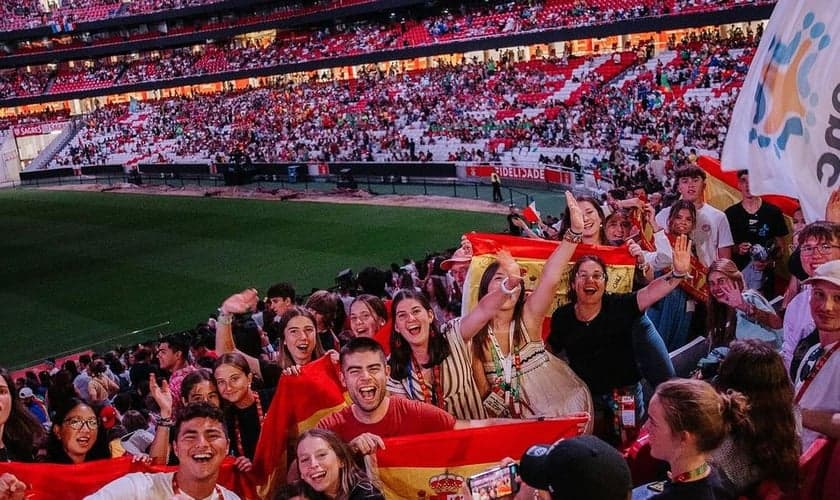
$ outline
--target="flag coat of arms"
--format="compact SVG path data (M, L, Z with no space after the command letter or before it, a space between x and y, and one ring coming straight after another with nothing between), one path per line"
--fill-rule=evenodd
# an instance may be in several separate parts
M750 171L750 186L754 195L780 194L800 199L807 221L821 220L830 192L840 186L840 64L840 17L837 13L838 2L822 0L779 0L765 30L734 109L721 160L724 170L731 171L745 169Z

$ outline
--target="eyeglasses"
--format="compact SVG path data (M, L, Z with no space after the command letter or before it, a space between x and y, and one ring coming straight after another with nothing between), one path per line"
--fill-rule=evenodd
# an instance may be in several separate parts
M800 251L802 255L812 255L816 252L822 255L827 255L831 252L833 248L840 248L840 245L833 245L826 243L818 245L804 245L800 247Z
M590 275L585 273L578 272L575 276L577 280L578 279L585 281L589 280L590 278L595 281L600 281L604 279L605 275L599 272L596 272Z
M61 423L68 424L73 430L81 430L83 426L87 426L89 430L94 430L98 428L99 424L98 420L95 418L84 419L80 418L69 418L71 419L66 419Z

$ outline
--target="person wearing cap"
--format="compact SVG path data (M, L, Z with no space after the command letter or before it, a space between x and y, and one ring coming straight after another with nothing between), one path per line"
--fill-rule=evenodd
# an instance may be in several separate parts
M794 401L798 408L803 428L802 437L802 449L806 451L818 436L823 435L835 439L840 438L840 352L840 271L840 260L832 260L817 267L814 273L805 283L812 286L810 302L811 314L815 323L816 342L807 349L798 364L791 366L795 393ZM810 338L806 338L801 342L808 343Z
M200 402L187 404L181 411L175 424L174 432L176 436L173 448L179 460L178 469L174 472L146 473L130 473L107 484L99 490L86 498L86 500L122 500L156 498L194 498L198 499L211 498L215 500L238 500L240 496L217 483L221 465L227 454L230 443L221 410L207 403Z
M803 281L801 291L792 298L787 306L783 323L784 338L781 352L792 381L795 377L794 367L798 366L804 353L799 347L808 348L816 343L815 324L810 305L812 286ZM824 221L817 221L806 226L799 232L798 239L800 260L804 274L809 277L814 275L816 268L822 264L834 260L840 259L840 224ZM801 342L810 338L806 343Z
M524 483L538 490L547 491L551 499L567 499L628 500L632 487L631 474L626 461L617 450L595 436L585 435L558 441L552 445L533 445L522 455L519 465L519 475ZM533 498L541 498L535 494Z
M48 413L45 404L39 399L35 397L34 393L30 387L23 387L19 392L20 399L26 408L41 424L45 424L49 422Z
M457 285L459 290L462 290L464 285L472 256L464 247L460 247L453 253L452 257L443 261L440 266L443 271L448 271L453 280Z

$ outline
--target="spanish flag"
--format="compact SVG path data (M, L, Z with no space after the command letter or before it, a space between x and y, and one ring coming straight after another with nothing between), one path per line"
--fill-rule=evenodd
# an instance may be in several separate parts
M100 460L73 465L37 463L37 464L16 462L0 463L0 473L11 473L28 485L24 496L29 500L79 500L97 491L107 484L129 473L142 472L152 473L159 472L170 472L177 469L172 466L151 466L133 462L128 456L114 459ZM250 480L235 469L233 457L227 457L223 463L217 483L235 492L242 498L255 498L255 492Z
M390 438L385 440L385 448L377 453L375 470L386 498L444 500L469 498L467 491L467 480L470 476L499 465L501 460L506 457L518 459L527 448L536 443L549 443L579 434L579 426L587 421L588 417L573 417L554 420L534 421L486 427Z
M546 260L557 247L559 243L554 241L517 237L507 235L480 233L471 233L467 235L473 247L473 257L471 261L464 289L463 311L468 312L478 303L478 290L482 274L495 260L497 252L501 250L508 250L524 272L523 278L525 283L526 293L533 291L536 286ZM601 258L607 265L609 282L605 285L608 292L620 293L631 292L636 261L629 253L626 246L614 247L596 245L578 244L568 268L582 256L593 254ZM544 323L543 336L547 335L547 326L555 309L569 301L567 297L569 286L568 273L565 273L557 290L555 303L548 313Z
M291 461L290 452L299 434L316 426L322 418L345 407L351 401L340 381L338 367L328 354L302 367L301 375L282 376L277 387L274 398L264 421L254 458L254 475L257 479L256 490L259 498L272 498L276 488L286 482L287 466Z

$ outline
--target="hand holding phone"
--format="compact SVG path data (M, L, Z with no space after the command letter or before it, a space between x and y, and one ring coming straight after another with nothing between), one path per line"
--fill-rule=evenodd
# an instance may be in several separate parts
M518 464L514 463L507 465L490 469L469 477L468 484L472 500L501 499L511 497L518 491L519 485L516 479L518 472Z

